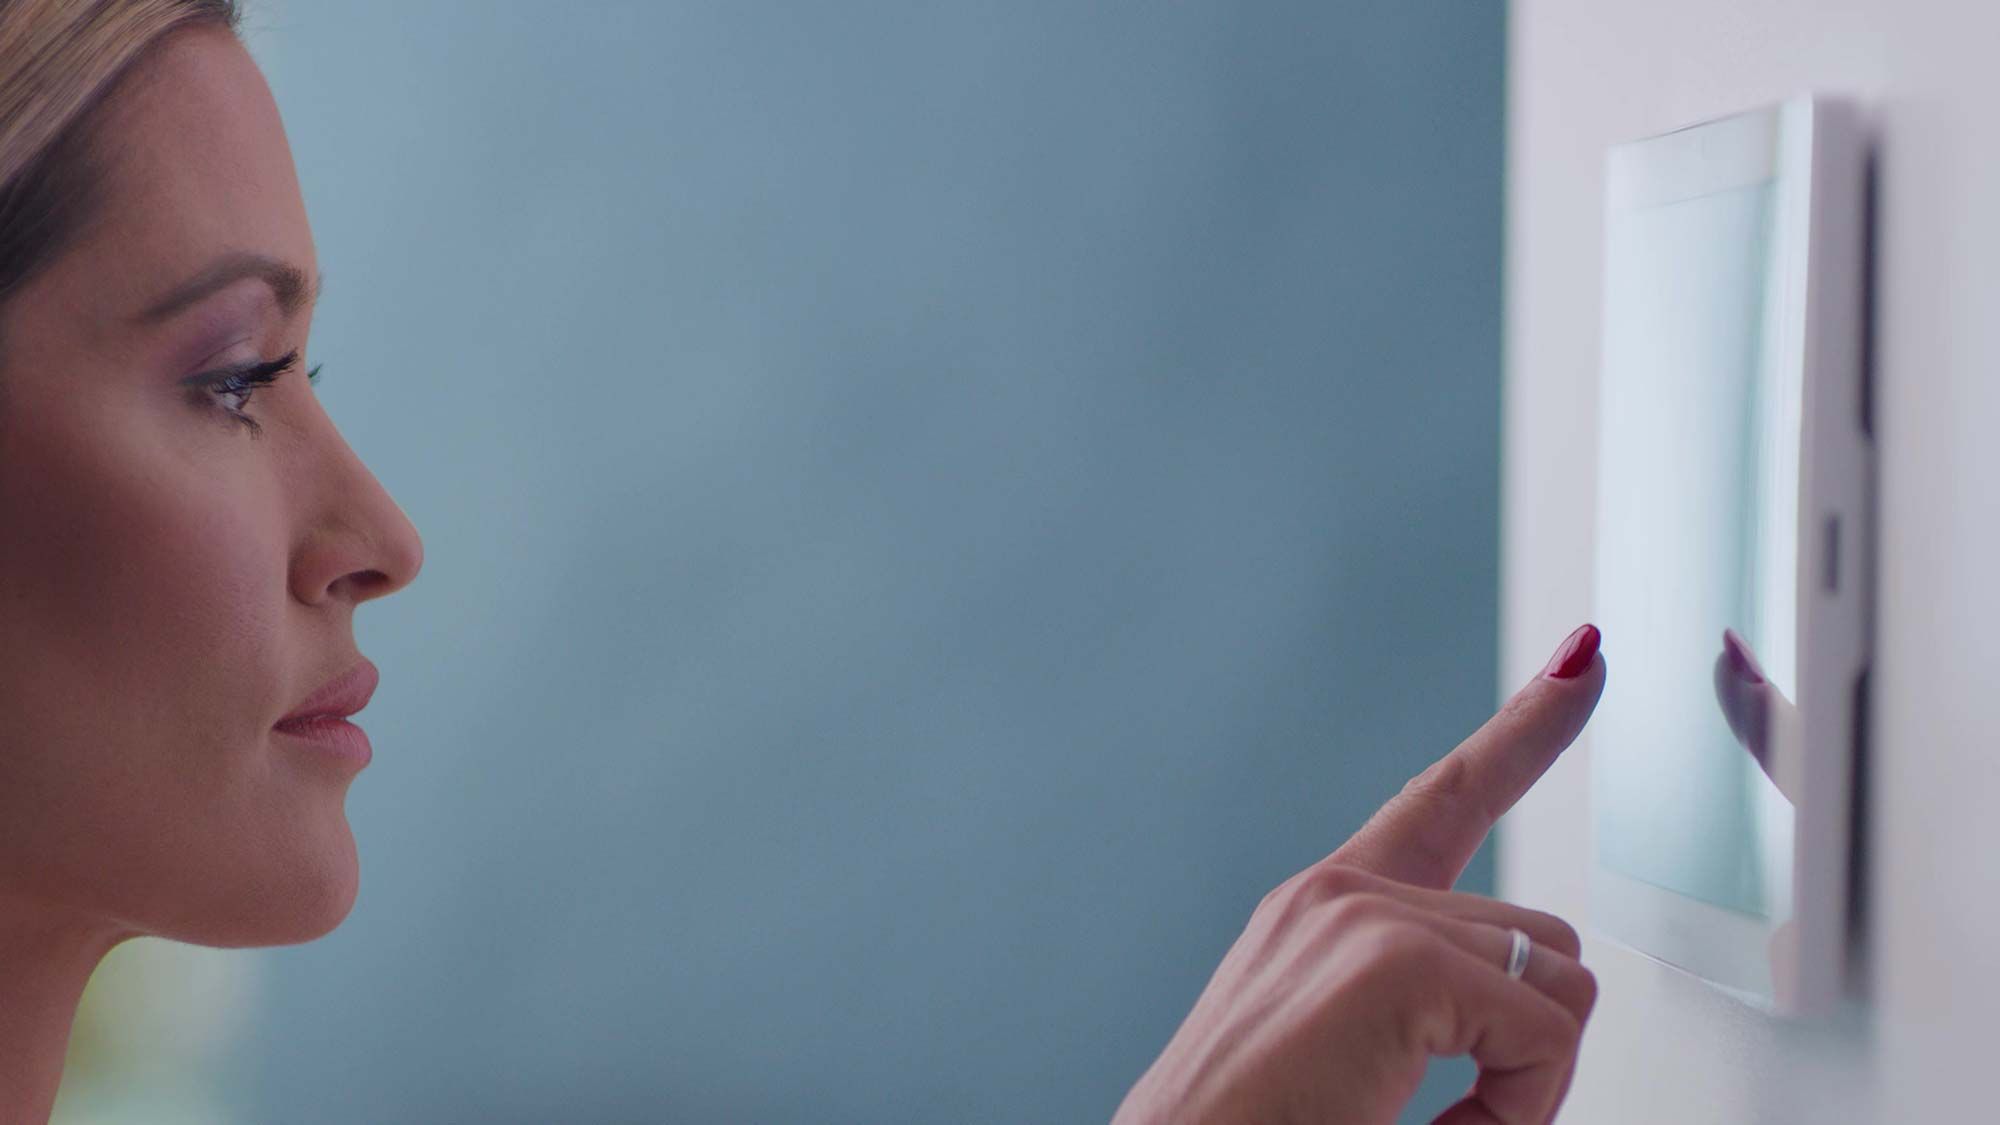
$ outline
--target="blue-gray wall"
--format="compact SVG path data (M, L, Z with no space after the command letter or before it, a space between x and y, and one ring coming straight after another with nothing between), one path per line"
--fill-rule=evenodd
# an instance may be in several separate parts
M1172 1034L1264 891L1340 843L1400 782L1481 722L1495 701L1502 11L1468 3L636 2L252 1L251 39L286 116L328 285L311 342L328 410L424 533L428 565L409 591L360 611L359 638L386 678L367 716L378 754L349 797L364 873L353 916L324 941L265 953L266 999L230 1081L253 1122L1101 1122ZM1430 1111L1461 1093L1469 1066L1434 1067ZM1491 888L1485 853L1460 888Z

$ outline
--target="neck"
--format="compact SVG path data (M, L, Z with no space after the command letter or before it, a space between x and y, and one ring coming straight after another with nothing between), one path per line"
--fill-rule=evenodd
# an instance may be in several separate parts
M77 1007L88 979L106 953L134 932L122 931L100 919L89 920L68 911L54 912L46 905L0 895L0 1119L10 1122L47 1123L62 1077L64 1059Z

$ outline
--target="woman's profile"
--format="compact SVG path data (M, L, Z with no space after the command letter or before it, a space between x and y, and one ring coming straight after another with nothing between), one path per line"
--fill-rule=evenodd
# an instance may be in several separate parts
M78 1001L95 967L118 943L143 935L223 948L309 942L340 925L356 898L360 875L344 799L369 750L349 716L365 705L377 676L354 639L356 608L410 584L424 559L418 532L342 438L316 397L307 341L321 275L278 105L241 39L232 0L0 0L0 764L0 1121L47 1121ZM1562 1100L1596 993L1574 930L1552 915L1450 888L1492 826L1579 733L1605 684L1597 630L1582 626L1493 719L1396 794L1356 835L1264 897L1184 1023L1117 1109L1117 1122L1390 1122L1410 1099L1432 1055L1472 1054L1479 1082L1443 1121L1542 1123Z
M344 796L365 757L339 720L285 722L301 712L352 712L365 702L376 675L355 644L355 607L410 583L422 563L418 534L335 430L308 383L307 342L317 278L314 248L278 111L222 0L8 0L0 5L0 529L0 974L0 1120L45 1121L54 1099L73 1011L92 969L116 943L143 934L226 948L301 942L328 932L348 914L359 878Z

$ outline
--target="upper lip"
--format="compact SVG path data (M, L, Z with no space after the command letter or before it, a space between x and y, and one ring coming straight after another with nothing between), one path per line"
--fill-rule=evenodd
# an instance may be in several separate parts
M323 685L294 710L279 720L279 725L325 716L344 718L358 712L366 706L379 681L379 670L366 658Z

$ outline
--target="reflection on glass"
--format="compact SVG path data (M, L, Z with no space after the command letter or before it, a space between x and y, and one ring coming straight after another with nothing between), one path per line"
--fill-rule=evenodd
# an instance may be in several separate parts
M1797 698L1797 543L1802 389L1790 220L1775 115L1745 119L1724 142L1759 159L1737 159L1742 172L1675 179L1638 166L1646 154L1613 155L1609 182L1595 615L1608 637L1623 638L1615 671L1592 726L1594 836L1601 866L1727 911L1762 930L1779 956L1792 903L1794 721L1788 700ZM1769 962L1742 971L1735 984L1769 994Z

